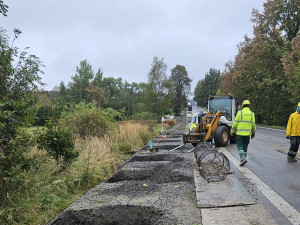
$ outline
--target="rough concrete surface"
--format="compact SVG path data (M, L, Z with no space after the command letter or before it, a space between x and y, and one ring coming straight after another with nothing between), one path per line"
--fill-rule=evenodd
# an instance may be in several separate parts
M261 205L257 204L257 205L246 206L221 208L205 209L202 210L203 220L203 224L216 225L224 224L233 225L275 225L277 224L265 208Z
M166 140L159 136L152 141L153 147L159 150L156 152L149 152L149 146L145 146L124 163L113 176L106 181L89 191L65 210L49 224L54 225L82 224L111 225L115 225L119 224L126 225L153 225L165 224L176 225L198 225L202 224L206 225L217 224L264 224L259 221L270 217L267 211L263 209L263 206L258 206L261 211L261 218L258 220L251 216L252 212L256 214L255 201L248 196L247 193L235 178L227 178L223 181L208 184L193 174L198 170L192 145L188 144L178 148L177 147L183 144L182 135L188 132L188 118L176 118L177 122L175 126L165 134ZM232 200L230 205L242 205L239 207L235 207L219 208L224 206L219 200L228 198L228 192L238 192L244 198L237 203ZM222 217L229 217L234 221L242 218L237 216L239 211L244 215L245 213L249 215L244 217L244 223L222 223ZM213 203L205 203L202 208L197 207L197 202L208 202L209 198L217 200ZM202 222L201 210L205 217ZM203 196L203 201L198 196ZM251 206L245 206L243 205L254 204ZM246 219L251 218L251 223ZM224 193L221 188L226 189ZM198 192L196 196L196 189Z
M243 186L233 174L228 175L225 180L220 182L210 183L207 182L201 177L199 172L195 169L195 178L196 190L197 206L200 208L214 208L221 207L238 206L251 205L256 204L255 200L251 197Z

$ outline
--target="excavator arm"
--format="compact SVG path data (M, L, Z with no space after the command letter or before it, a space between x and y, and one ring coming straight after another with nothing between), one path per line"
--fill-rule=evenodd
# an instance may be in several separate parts
M218 111L214 116L212 119L210 123L206 123L205 121L205 125L204 130L206 130L205 142L206 141L211 140L213 137L214 132L216 129L218 125L218 123L220 120L220 116L222 115L221 111ZM202 119L206 119L205 117Z
M193 133L189 133L189 134L183 136L184 141L185 145L187 143L191 143L194 145L203 141L210 141L213 137L214 132L216 129L220 120L220 116L222 115L221 111L219 111L215 114L214 114L210 112L205 115L199 122Z

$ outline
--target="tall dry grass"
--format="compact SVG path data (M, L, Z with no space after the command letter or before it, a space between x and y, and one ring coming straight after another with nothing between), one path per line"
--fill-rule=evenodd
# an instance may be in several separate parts
M146 144L153 134L148 133L148 126L134 122L121 122L117 129L108 133L102 137L89 137L85 139L76 139L75 143L75 147L79 152L79 158L67 167L58 166L53 159L49 158L45 151L38 150L37 148L33 148L29 156L36 159L35 167L24 173L25 181L23 189L20 193L14 193L10 196L12 199L12 204L3 209L0 208L0 213L7 215L9 223L1 223L1 216L0 219L0 224L46 224L87 191L109 178L123 162L125 158L130 157L131 153L138 150Z
M115 137L115 141L118 143L127 143L131 146L131 150L134 151L138 150L140 147L144 146L150 137L148 130L148 126L144 124L133 122L124 122L119 124L119 131Z
M146 142L149 135L148 130L148 126L139 123L131 122L123 122L118 125L118 128L108 133L102 137L89 137L85 139L76 138L75 147L79 152L79 157L70 170L70 174L77 176L78 184L85 186L85 183L93 184L104 181L110 176L111 176L118 166L123 162L124 158L129 157L129 154L138 150L145 145Z

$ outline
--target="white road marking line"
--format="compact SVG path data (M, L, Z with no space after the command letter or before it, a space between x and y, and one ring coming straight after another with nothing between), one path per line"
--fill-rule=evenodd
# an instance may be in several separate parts
M296 225L300 225L300 213L292 206L287 202L260 179L246 167L243 167L239 166L239 160L238 160L225 148L219 148L220 151L238 168L251 182L255 184L258 189L268 198L277 209L281 211L286 218L293 224Z

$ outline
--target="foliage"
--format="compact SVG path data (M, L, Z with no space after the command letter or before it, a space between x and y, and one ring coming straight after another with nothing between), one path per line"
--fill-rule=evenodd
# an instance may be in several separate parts
M76 69L76 74L70 78L73 80L69 84L69 91L70 95L75 97L73 99L75 103L79 103L83 101L85 102L89 102L91 101L91 97L87 91L89 84L92 80L94 77L94 73L92 69L92 66L86 61L88 60L84 60L80 62L80 67L79 65Z
M80 66L77 68L77 72L73 77L67 88L62 81L59 87L59 95L57 99L57 104L68 107L72 104L82 102L89 103L94 102L97 106L107 108L112 108L116 110L125 110L127 117L131 117L136 112L140 112L144 110L144 106L142 102L142 97L147 86L145 83L133 83L131 84L121 79L123 78L103 77L103 70L99 68L96 74L93 70L91 65L85 60L80 62Z
M17 48L9 47L8 38L3 30L0 29L0 193L3 202L9 201L6 194L10 190L14 190L19 187L21 187L24 179L22 172L29 169L33 162L26 156L26 154L31 145L30 138L22 128L28 126L33 121L34 117L33 109L37 99L36 98L35 92L37 88L36 84L40 82L40 78L39 76L41 64L40 60L34 55L30 55L25 51L19 53ZM15 35L14 40L19 36L21 32L15 28Z
M2 15L7 16L7 14L6 14L8 10L8 6L4 4L3 0L0 0L0 14L4 14Z
M226 64L226 69L222 75L222 80L221 91L225 93L230 92L242 99L249 99L251 102L251 108L256 112L257 118L257 122L269 125L285 125L288 119L290 113L294 111L298 95L297 91L298 87L297 69L299 64L299 41L296 40L299 35L299 17L300 13L299 8L300 0L288 1L279 0L273 1L268 0L264 5L264 10L262 14L258 10L254 10L252 20L254 24L254 38L245 37L244 42L239 44L239 50L234 62L230 62Z
M170 79L173 85L173 97L172 104L173 102L174 111L176 112L177 116L180 116L180 113L186 105L187 103L187 98L190 92L191 83L191 79L188 76L188 72L187 72L185 67L180 65L176 65L176 67L171 70L171 75Z
M206 100L209 95L216 95L217 92L220 86L221 81L220 78L220 71L216 69L212 69L212 67L206 75L205 73L205 78L201 80L199 80L195 88L194 93L194 100L197 101L198 105L204 105L204 104Z
M74 134L79 136L83 138L90 136L95 136L102 137L110 130L114 127L116 120L123 120L123 114L111 108L103 109L98 108L94 103L84 104L86 103L80 103L63 112L61 118L61 122L66 126L71 129Z
M34 147L26 155L30 160L34 160L35 164L27 171L23 172L19 175L23 177L22 182L14 183L5 195L8 198L1 198L0 205L0 224L47 224L54 218L83 194L100 183L108 179L124 161L128 157L127 150L131 153L141 148L153 137L149 134L147 126L133 122L121 122L116 130L110 132L102 138L96 137L92 137L85 139L75 139L75 147L80 153L77 159L64 170L59 169L54 160L49 158L45 150L39 150ZM6 183L13 181L7 178ZM148 139L141 140L146 137ZM116 147L121 146L121 148Z
M51 105L47 106L40 106L37 110L35 123L34 121L33 125L36 126L42 126L46 125L47 121L51 120L57 120L61 117L60 116L62 109L57 105Z
M155 119L155 115L153 113L149 112L142 112L140 113L135 113L132 117L133 120L143 123L148 120L152 120Z
M62 164L60 163L68 164L75 160L78 156L79 152L74 150L74 138L72 133L67 129L61 126L55 126L51 121L47 124L46 128L47 127L46 131L41 131L41 132L38 137L37 142L40 150L41 149L45 149L49 155L55 159L57 164Z
M173 127L175 124L175 120L171 119L165 119L163 122L163 123L169 125L167 126Z
M292 51L291 51L284 55L282 59L285 75L286 76L288 81L287 90L289 94L291 94L292 101L295 105L299 102L300 90L299 91L300 83L300 33L298 33L298 35L293 39L292 44Z
M3 201L7 201L7 192L15 190L21 187L25 179L22 173L24 170L27 171L34 165L34 160L27 156L28 150L32 147L34 143L31 138L31 134L24 130L25 129L21 129L17 131L17 135L9 142L7 147L10 149L10 154L5 154L2 152L0 152L0 196Z
M144 103L147 111L155 114L158 118L163 115L165 111L171 108L170 102L171 104L172 90L172 84L167 78L166 72L167 66L164 62L163 58L158 60L158 57L154 57L153 61L152 66L148 75L148 85L144 97Z
M104 89L98 86L94 86L90 85L87 89L88 93L90 93L92 99L99 107L103 106L106 102L106 96L105 96L106 94Z

